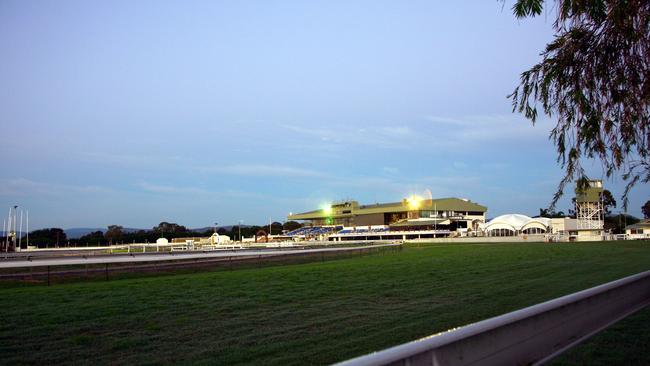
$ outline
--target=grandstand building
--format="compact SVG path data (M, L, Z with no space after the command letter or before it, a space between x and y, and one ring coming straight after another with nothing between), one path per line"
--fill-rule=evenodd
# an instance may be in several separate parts
M399 232L419 232L419 237L435 237L465 234L472 231L476 232L485 221L487 207L478 204L465 199L453 198L431 199L424 199L414 196L398 202L361 205L356 201L345 201L326 206L318 210L288 215L288 220L306 221L306 226L314 228L332 227L333 239L346 239L363 236L367 237L370 233L388 237Z

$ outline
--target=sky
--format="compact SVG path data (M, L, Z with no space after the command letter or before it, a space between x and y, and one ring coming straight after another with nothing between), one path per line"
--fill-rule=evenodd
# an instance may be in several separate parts
M308 211L337 200L354 199L361 203L394 202L413 194L466 198L487 206L489 218L506 213L539 214L539 208L548 206L563 173L548 135L554 121L544 117L535 126L513 111L508 96L517 84L520 73L539 61L544 46L552 37L553 12L534 19L516 20L510 11L511 1L289 1L4 1L0 2L0 123L1 136L0 211L15 204L30 211L30 227L105 227L112 224L148 229L165 220L193 227L238 223L255 224L286 220L288 213ZM629 213L641 217L641 207L650 196L648 185L638 185L631 193ZM603 183L619 201L625 184L619 177ZM603 178L599 162L586 163L592 178ZM573 190L568 188L557 209L568 210Z

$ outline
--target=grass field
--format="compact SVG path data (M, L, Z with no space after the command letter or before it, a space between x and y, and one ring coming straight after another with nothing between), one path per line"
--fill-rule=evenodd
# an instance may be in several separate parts
M538 244L438 245L406 248L402 251L315 263L252 269L157 276L102 282L69 283L52 286L0 287L0 308L4 310L0 327L0 363L15 365L69 364L84 365L128 364L236 364L293 365L332 363L517 309L642 271L650 269L650 242L621 242L602 244ZM646 309L612 335L604 334L558 361L563 364L593 364L599 361L598 344L616 339L621 346L613 349L648 347L633 335L639 333L648 338L650 312ZM617 354L609 361L618 361L627 354ZM644 359L634 360L643 363L649 360L647 351Z

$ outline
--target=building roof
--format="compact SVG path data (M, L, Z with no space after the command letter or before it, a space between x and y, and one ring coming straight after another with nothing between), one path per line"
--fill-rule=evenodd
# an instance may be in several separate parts
M420 219L405 220L389 225L392 227L401 227L424 226L432 226L440 224L441 225L446 225L450 224L450 220L446 219L422 218Z
M626 226L626 229L645 229L650 228L650 219L645 219L637 223Z
M491 220L484 225L484 230L489 230L503 228L519 231L531 227L538 227L540 226L547 227L551 225L551 219L542 217L532 218L528 216L520 214L505 214L497 217Z
M288 220L304 220L321 219L329 217L336 218L350 217L356 215L405 212L419 210L458 211L466 211L479 212L483 213L487 211L487 207L480 205L469 200L452 197L447 198L435 199L426 199L418 201L417 207L411 207L406 199L399 202L360 205L355 201L346 202L333 205L330 212L323 209L288 215Z

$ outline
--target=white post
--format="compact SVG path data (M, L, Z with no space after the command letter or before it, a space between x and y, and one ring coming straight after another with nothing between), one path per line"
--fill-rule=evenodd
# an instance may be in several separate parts
M22 229L23 215L23 211L21 208L20 221L19 229L18 233L19 237L18 242L18 247L21 248L22 238Z
M27 209L26 214L26 233L27 247L29 247L29 214Z
M7 227L7 231L11 232L11 208L10 206L9 210ZM7 253L8 251L9 239L9 235L6 235L6 242L5 246Z
M14 241L14 246L16 245L16 241L17 227L17 209L16 211L17 206L14 206L14 212L13 223Z
M6 226L6 220L3 219L3 234L6 238L7 235Z
M436 216L434 220L434 233L434 238L437 237L437 225L438 214L437 207L437 203L434 203L434 211L436 212Z

